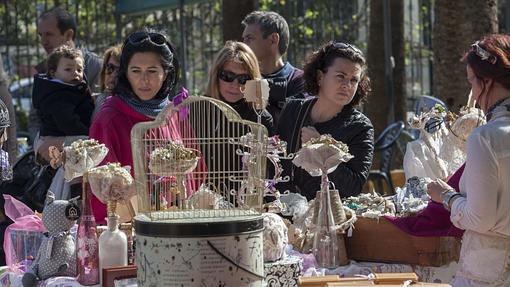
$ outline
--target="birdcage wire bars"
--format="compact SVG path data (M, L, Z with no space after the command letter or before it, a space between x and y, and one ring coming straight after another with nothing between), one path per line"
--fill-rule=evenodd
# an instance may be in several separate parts
M138 213L145 214L152 220L165 220L199 218L214 218L238 216L248 216L260 214L262 208L264 188L264 179L266 175L266 145L262 144L267 138L267 130L263 125L242 120L235 110L222 101L200 96L191 96L178 105L171 104L152 121L139 123L134 126L131 133L131 140L137 195ZM154 158L155 153L164 149L171 151L170 159ZM194 168L186 170L187 161L192 162L194 157L198 159ZM249 142L241 141L241 137L249 133L255 135Z

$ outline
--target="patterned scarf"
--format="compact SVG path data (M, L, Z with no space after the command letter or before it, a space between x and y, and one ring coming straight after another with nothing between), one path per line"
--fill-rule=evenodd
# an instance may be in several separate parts
M167 97L163 98L154 98L150 100L146 101L141 100L134 94L127 91L123 93L119 93L119 97L122 99L131 107L136 111L149 117L154 118L170 103L169 99Z

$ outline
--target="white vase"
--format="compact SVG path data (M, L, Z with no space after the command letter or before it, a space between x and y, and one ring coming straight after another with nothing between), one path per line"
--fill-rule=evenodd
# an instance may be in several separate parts
M99 240L99 260L100 280L102 285L102 270L105 268L117 266L125 266L128 264L127 257L127 237L125 233L119 230L118 225L118 221L119 217L117 215L113 216L109 216L107 219L107 224L108 228L100 235Z

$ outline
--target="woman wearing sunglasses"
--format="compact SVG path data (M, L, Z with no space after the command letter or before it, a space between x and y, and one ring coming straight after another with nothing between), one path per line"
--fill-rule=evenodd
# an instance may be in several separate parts
M103 56L103 64L102 68L100 72L100 90L103 91L95 96L95 109L93 115L97 113L106 99L112 92L117 82L117 76L119 68L120 63L121 49L121 45L116 45L111 47L106 50Z
M112 96L107 98L101 109L94 118L90 131L90 137L96 139L107 146L109 151L103 163L118 162L122 165L133 166L130 132L134 125L140 122L153 121L160 112L170 103L170 99L174 96L174 90L179 72L179 66L174 48L165 35L158 32L141 31L130 34L123 44L118 73L118 80L113 89ZM94 196L92 202L95 218L98 223L104 224L106 215L106 205L103 204ZM122 207L118 212L122 221L130 220L128 212L126 216L126 208Z
M247 81L253 79L262 79L257 59L252 50L245 44L241 42L227 41L223 48L217 53L210 71L208 84L205 95L220 100L226 103L230 106L239 114L242 119L254 122L258 122L258 111L261 115L261 123L267 128L269 136L274 134L272 115L266 110L256 111L251 103L247 103L241 90ZM215 148L201 147L207 167L211 174L219 174L226 169L233 171L239 171L243 169L241 158L236 153L236 147L229 144L218 144ZM225 125L223 126L214 126L207 130L201 129L198 126L195 131L200 132L199 137L206 138L238 138L250 131L239 129L234 125ZM230 190L239 190L240 184L227 179L215 179L212 186L219 188L216 192L228 194ZM219 122L214 114L210 114L210 123Z
M311 55L304 67L305 91L316 97L310 99L289 101L284 108L279 120L278 133L281 139L287 142L287 151L293 153L300 149L302 144L323 134L330 134L334 138L347 144L350 153L355 157L348 162L340 164L336 170L328 175L342 198L359 194L367 179L372 162L374 145L373 141L374 135L373 127L369 119L356 108L367 96L370 90L370 83L367 74L367 65L362 52L351 44L331 42L322 46ZM290 160L282 161L284 172L283 176L290 176L291 181L278 185L280 191L289 190L306 196L308 200L315 198L316 191L320 189L320 177L312 177L304 170L293 165Z
M245 101L241 88L248 80L262 78L256 56L250 48L245 44L241 42L227 41L223 48L217 53L210 72L206 95L213 98L221 100L227 103L238 112L242 119L257 122L258 116L252 105ZM272 117L267 110L263 110L261 114L261 123L267 128L270 135L274 134L273 122Z

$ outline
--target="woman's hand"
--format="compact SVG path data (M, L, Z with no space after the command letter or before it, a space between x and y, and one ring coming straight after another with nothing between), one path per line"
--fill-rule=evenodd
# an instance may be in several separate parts
M320 134L314 127L310 126L306 126L308 127L303 127L301 131L301 140L302 144L306 143L307 142L311 139L320 137Z
M427 186L427 192L431 198L431 200L438 203L442 203L442 201L443 193L449 190L454 190L454 189L441 179L438 179L429 183Z

